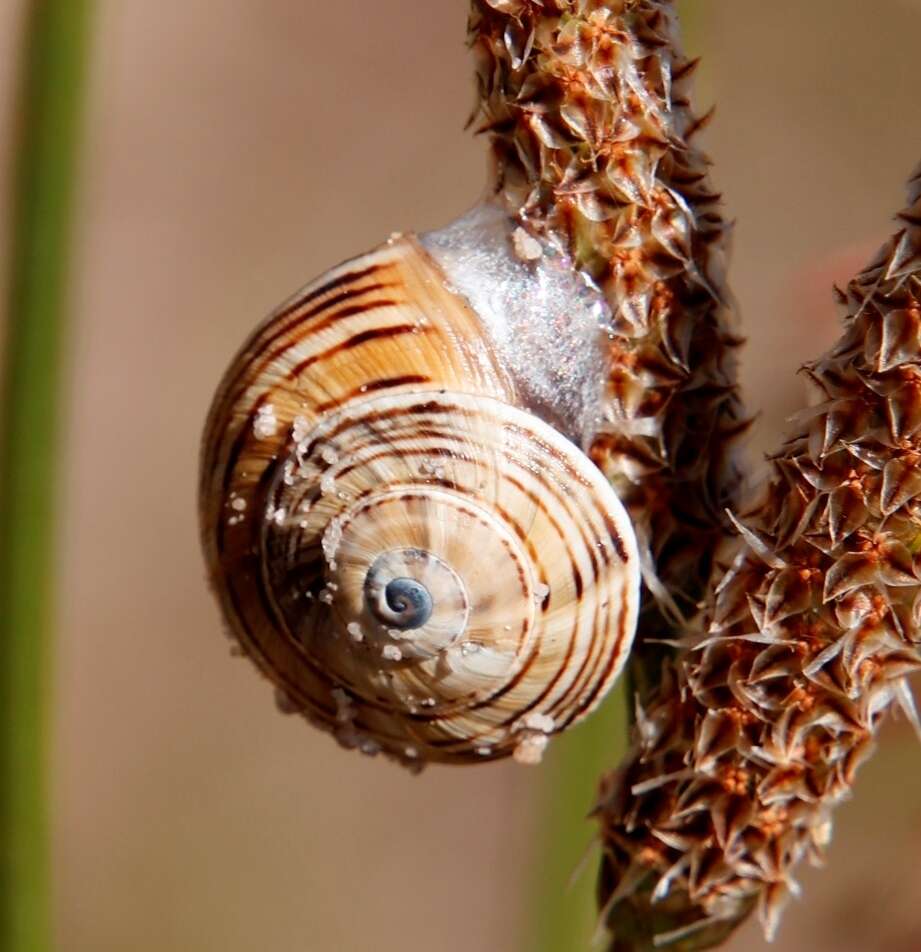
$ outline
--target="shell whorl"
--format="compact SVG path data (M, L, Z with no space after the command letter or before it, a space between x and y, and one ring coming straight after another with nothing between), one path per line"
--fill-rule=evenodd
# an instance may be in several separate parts
M203 540L212 580L234 638L276 686L285 708L302 713L348 746L384 752L409 764L486 760L514 753L520 760L537 760L548 736L583 718L599 702L625 661L636 623L639 563L628 517L605 478L574 444L524 406L515 377L507 370L482 322L416 238L400 237L331 271L278 310L252 337L233 362L215 399L205 435L201 488Z

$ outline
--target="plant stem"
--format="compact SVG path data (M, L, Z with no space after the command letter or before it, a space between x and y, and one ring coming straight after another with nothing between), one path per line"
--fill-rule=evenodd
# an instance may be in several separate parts
M0 947L6 952L39 952L51 946L47 817L50 641L53 613L55 476L61 469L59 412L69 237L90 9L90 0L35 0L28 12L21 84L8 307L9 319L4 372L4 396L0 412L0 706L0 843Z
M591 839L591 827L584 821L598 794L597 778L620 760L626 751L633 695L636 685L636 670L624 674L616 689L601 708L586 724L566 735L556 738L550 748L545 766L546 776L537 835L539 839L530 895L525 949L529 952L587 952L598 925L595 891L597 865L593 857L573 882L573 877L585 857L586 848ZM679 4L685 33L697 21L697 5L684 2ZM474 19L474 35L483 30L484 22Z
M595 893L597 858L586 854L595 832L586 819L597 798L597 778L625 755L627 747L627 703L625 682L623 678L594 715L584 724L554 739L549 748L542 770L546 771L540 822L537 831L538 845L528 908L527 952L588 952L598 919Z

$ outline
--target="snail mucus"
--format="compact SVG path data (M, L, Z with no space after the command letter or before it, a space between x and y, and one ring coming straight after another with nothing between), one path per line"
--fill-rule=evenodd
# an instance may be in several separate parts
M395 235L379 248L332 269L286 302L257 329L233 360L214 398L204 437L200 490L203 542L211 580L233 639L275 685L280 705L332 733L341 744L372 754L381 752L408 765L488 761L512 754L522 762L538 762L549 737L589 715L613 683L630 649L639 604L639 561L634 533L614 490L583 451L605 415L607 305L558 249L531 236L495 204L482 204L439 232Z

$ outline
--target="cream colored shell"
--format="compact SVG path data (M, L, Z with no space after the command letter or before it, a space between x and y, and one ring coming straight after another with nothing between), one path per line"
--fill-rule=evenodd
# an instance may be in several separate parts
M282 705L334 733L340 743L372 753L382 751L409 764L487 760L514 753L523 761L538 760L548 737L586 716L609 689L629 650L636 622L640 567L630 522L611 488L583 453L544 421L521 407L516 386L499 361L480 321L415 238L405 236L329 272L281 308L256 332L233 362L211 408L203 449L201 499L203 541L212 581L233 636L277 688Z

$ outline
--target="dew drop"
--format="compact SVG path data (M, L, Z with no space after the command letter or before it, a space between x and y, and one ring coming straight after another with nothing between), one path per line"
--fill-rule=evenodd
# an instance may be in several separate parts
M331 696L336 705L336 720L341 724L350 724L353 720L355 715L355 711L352 699L344 689L336 688L331 691Z
M543 713L535 712L529 712L526 716L521 719L520 725L527 729L548 733L552 733L555 726L555 722L552 716Z
M368 756L373 757L380 753L381 749L380 745L375 741L370 738L361 737L358 744L360 752Z
M253 421L253 429L255 436L259 439L266 439L276 435L278 428L278 421L275 415L273 405L267 404L258 409L255 417Z
M524 735L514 748L513 757L517 763L525 765L536 765L540 763L548 743L548 738L546 734L529 732Z
M306 418L302 416L296 416L293 422L292 431L292 437L295 443L302 444L309 434L310 430L310 425Z
M343 532L341 519L335 516L328 524L323 534L321 541L321 547L325 558L330 567L334 568L335 557L341 543Z

